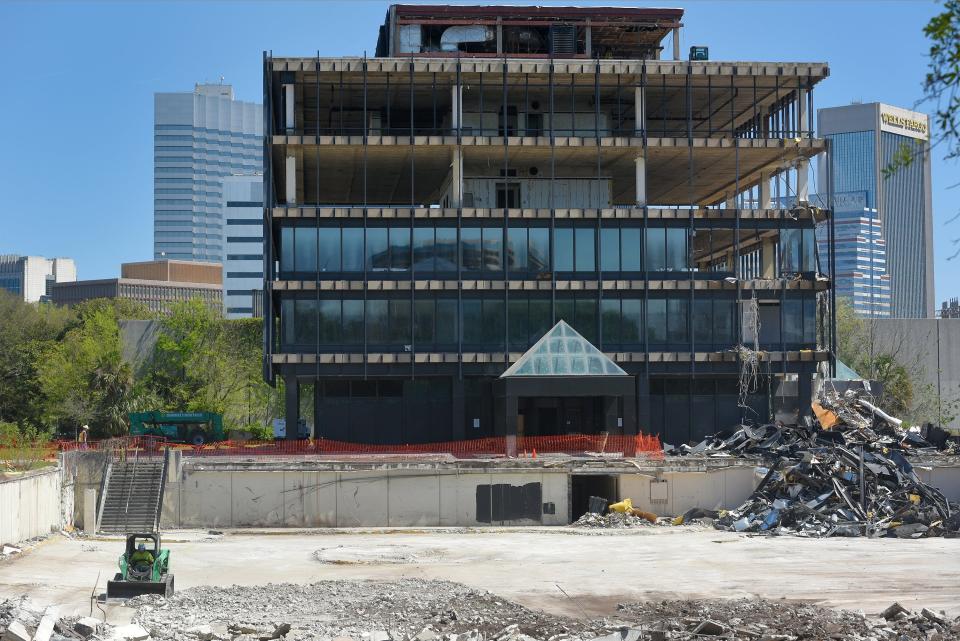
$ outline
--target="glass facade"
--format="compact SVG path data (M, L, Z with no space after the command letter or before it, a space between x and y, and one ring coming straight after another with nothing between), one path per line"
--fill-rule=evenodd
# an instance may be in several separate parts
M234 174L250 174L262 171L262 105L234 100L230 85L197 85L193 92L155 93L154 116L154 258L224 262L227 252L224 239L226 213L223 180Z
M642 78L585 63L551 87L534 74L503 75L485 71L425 72L411 67L380 69L377 62L345 72L275 69L267 57L265 94L267 133L265 245L266 378L317 383L317 423L323 435L343 434L329 416L348 416L371 441L388 438L366 414L375 402L385 418L418 401L414 384L441 391L441 440L489 436L516 427L503 427L500 375L562 320L600 356L568 367L570 376L585 375L610 361L639 400L629 414L615 403L586 423L614 433L625 430L632 412L645 432L672 430L666 420L682 397L704 411L697 429L713 431L742 418L733 389L739 372L738 347L757 344L780 376L802 372L810 376L825 357L818 308L828 289L818 255L813 212L739 210L724 189L740 180L738 167L753 167L743 192L761 189L753 174L774 149L782 148L781 134L796 133L797 78L761 78L758 85L784 88L785 106L751 120L707 108L712 101L730 106L730 82L755 90L753 79L729 76L693 90L684 74ZM687 144L691 136L757 138L736 153L721 146ZM686 124L683 137L648 146L647 138L678 136L686 98L695 101L703 118ZM644 90L650 98L645 117L661 129L644 131L633 100ZM694 162L711 168L700 179L688 180L688 155L711 151ZM757 303L756 337L744 323L745 308ZM559 341L557 350L589 350L579 341ZM550 425L546 412L528 425Z

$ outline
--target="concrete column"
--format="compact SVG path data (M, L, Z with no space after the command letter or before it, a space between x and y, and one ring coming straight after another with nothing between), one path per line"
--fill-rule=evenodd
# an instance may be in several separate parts
M673 30L673 60L680 60L680 27L675 27Z
M807 111L807 90L801 88L798 92L798 116L800 132L797 134L802 137L807 137L809 130L809 115Z
M285 161L285 202L289 205L295 205L297 201L296 183L297 173L297 164L295 155L288 155Z
M645 91L645 87L635 87L635 132L637 136L642 136L646 129L647 123L646 112Z
M450 207L457 208L462 207L462 195L463 191L462 170L462 151L458 146L452 150L451 170Z
M291 84L283 84L284 98L284 107L285 111L284 128L288 131L295 129L295 85Z
M761 248L762 274L763 278L772 279L776 277L775 260L775 243L773 238L764 238L762 242Z
M98 513L97 494L97 489L91 488L86 488L83 492L83 501L82 512L83 520L81 526L85 533L92 534L97 531L97 517Z
M768 172L762 172L761 175L759 189L759 201L758 205L760 209L768 209L772 207L771 188L771 174Z
M296 440L298 436L299 408L299 385L295 376L284 376L285 392L285 410L286 440Z
M809 161L805 159L798 161L796 169L797 177L797 182L796 186L797 194L797 199L799 203L809 202Z
M636 170L636 206L643 207L647 205L646 183L646 173L645 158L642 154L637 156L635 160Z
M502 56L503 52L503 31L502 18L498 16L496 27L496 46L497 50L496 52L498 56Z
M591 21L588 17L586 21L585 32L585 55L589 58L593 58L592 51L592 28Z
M727 209L737 209L736 198L736 194L729 194L725 201L725 205Z
M462 116L462 86L455 85L451 88L452 98L452 110L451 119L452 127L454 131L458 130L461 126Z

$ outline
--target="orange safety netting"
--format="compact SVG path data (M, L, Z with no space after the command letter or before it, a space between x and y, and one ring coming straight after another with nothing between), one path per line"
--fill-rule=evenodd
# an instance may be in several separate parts
M163 447L182 449L187 456L223 456L344 455L407 454L449 454L461 458L511 455L532 457L539 454L560 453L575 455L588 453L619 454L626 456L662 456L662 447L658 436L636 435L578 435L498 437L416 444L365 444L324 439L260 441L223 441L199 447L180 444L168 444L156 439L146 439L142 437L130 437L125 445L126 450L156 451ZM103 451L116 448L116 440L85 443L63 442L59 444L62 451L85 450Z

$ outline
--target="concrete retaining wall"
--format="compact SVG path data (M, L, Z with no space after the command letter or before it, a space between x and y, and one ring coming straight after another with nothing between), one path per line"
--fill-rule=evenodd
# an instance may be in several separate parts
M344 471L308 471L286 470L257 471L242 469L193 469L186 465L180 475L168 480L161 523L163 527L272 527L444 526L515 525L561 525L568 521L568 475L562 472L536 471L504 473L429 469L425 470L409 469ZM534 519L529 513L534 506L543 514ZM512 502L506 495L521 497Z
M56 531L62 527L61 508L61 474L59 468L52 469L26 474L18 479L0 480L0 543L15 543Z
M732 508L739 506L749 497L759 482L752 466L735 466L708 471L666 472L662 474L622 474L619 478L619 499L631 498L634 506L661 516L672 516L682 514L691 508L698 507L707 509Z

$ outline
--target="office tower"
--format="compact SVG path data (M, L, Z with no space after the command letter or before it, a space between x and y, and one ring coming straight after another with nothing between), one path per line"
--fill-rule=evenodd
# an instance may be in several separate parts
M890 296L890 316L898 318L933 318L935 311L933 264L931 170L928 116L923 114L881 103L869 103L827 108L818 110L818 132L832 144L832 177L825 162L821 162L819 174L827 184L821 195L831 190L836 194L855 192L865 194L867 209L876 209L886 250L886 272L889 276ZM906 151L913 156L913 163L892 170L895 158ZM854 286L842 282L854 276L838 274L838 292Z
M223 179L233 174L262 171L262 107L258 104L235 100L231 86L220 84L197 84L193 92L156 93L154 120L154 257L158 259L175 259L218 262L224 261L223 232L224 209Z
M445 441L492 436L654 432L670 443L689 442L747 419L761 423L773 417L776 390L793 386L801 413L809 412L812 374L828 364L830 333L820 326L818 303L829 309L829 281L817 277L814 227L822 212L805 204L788 211L773 207L771 186L788 177L805 203L810 159L826 149L809 126L810 91L830 73L825 63L679 61L660 59L663 38L680 29L681 9L395 5L389 11L373 58L265 57L265 378L285 380L287 423L299 416L299 394L313 394L317 437L382 444ZM755 379L742 375L758 352L764 353Z

